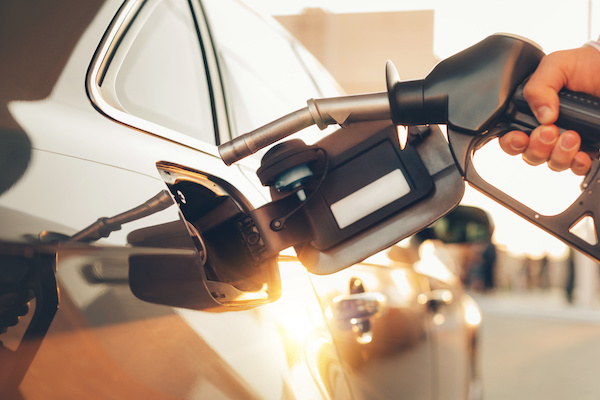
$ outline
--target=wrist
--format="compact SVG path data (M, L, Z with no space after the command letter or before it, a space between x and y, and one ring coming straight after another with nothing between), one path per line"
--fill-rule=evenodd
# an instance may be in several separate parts
M598 39L589 41L588 42L583 45L595 48L599 53L600 51L600 36Z

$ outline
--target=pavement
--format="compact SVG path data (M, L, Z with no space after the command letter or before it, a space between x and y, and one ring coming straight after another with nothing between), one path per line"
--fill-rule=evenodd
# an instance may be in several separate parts
M572 304L567 301L563 290L553 288L549 289L536 289L525 291L516 291L500 290L488 293L470 293L480 307L483 315L490 314L517 317L552 319L600 324L600 303L590 305Z
M536 289L528 291L496 291L492 293L471 293L481 308L483 318L480 341L481 372L485 400L527 399L562 400L566 399L587 400L600 400L600 388L598 377L600 365L600 305L569 304L562 289Z

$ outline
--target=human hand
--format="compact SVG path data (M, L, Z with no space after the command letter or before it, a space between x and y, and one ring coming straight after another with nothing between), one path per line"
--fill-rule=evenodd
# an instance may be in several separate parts
M579 151L581 140L578 134L573 131L567 131L560 135L558 129L554 124L558 117L559 100L558 93L563 87L573 91L588 93L600 97L600 51L588 45L580 48L556 52L544 57L524 88L524 96L537 119L542 125L532 131L531 136L519 131L509 132L500 139L500 146L507 153L513 155L522 154L525 161L532 165L537 165L547 162L550 168L557 171L561 171L570 168L576 174L585 176L591 165L591 159L586 153Z

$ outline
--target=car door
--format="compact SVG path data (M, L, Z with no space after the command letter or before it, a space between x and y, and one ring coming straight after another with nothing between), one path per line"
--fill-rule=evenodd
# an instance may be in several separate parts
M349 372L350 381L357 398L372 399L384 399L392 397L416 399L437 399L437 390L435 377L437 356L435 349L436 334L426 303L422 301L422 296L430 291L429 283L425 277L414 269L414 263L419 259L416 250L411 247L397 247L393 248L395 262L390 259L385 251L342 271L326 276L310 276L320 297L322 306L329 318L334 339L339 349L341 357Z
M474 332L474 328L466 317L466 308L470 306L470 299L463 291L454 262L447 253L443 244L433 240L428 240L421 245L419 261L413 267L427 283L428 290L420 294L419 302L425 306L425 313L432 336L432 348L435 355L434 364L434 385L436 398L441 399L467 398L476 396L473 390L470 394L474 364L470 364L474 358L472 354ZM475 321L474 326L478 325L479 321Z
M199 3L174 0L107 2L83 23L74 18L84 5L64 2L64 16L34 14L33 23L47 31L47 41L58 40L70 24L79 24L78 41L69 51L49 94L35 99L19 98L8 103L10 118L31 143L31 160L22 176L0 199L3 220L12 222L2 231L3 267L27 266L47 291L36 291L33 314L3 335L3 389L14 389L13 370L20 370L29 327L40 323L38 311L51 298L53 279L38 278L37 270L55 271L60 294L60 308L45 321L50 325L42 341L34 346L35 356L26 367L14 398L347 398L350 394L333 343L305 270L294 260L283 263L281 269L274 258L255 262L243 225L246 213L266 200L239 167L226 167L217 155L216 144L230 133L225 96L209 30Z

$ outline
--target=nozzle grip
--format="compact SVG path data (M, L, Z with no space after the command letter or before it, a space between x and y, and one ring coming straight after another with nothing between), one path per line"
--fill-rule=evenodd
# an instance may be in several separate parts
M574 130L579 133L582 139L582 147L596 150L600 150L600 98L587 94L563 89L558 93L559 99L559 116L556 125L564 129ZM521 84L517 89L513 98L513 103L518 111L528 115L534 116L528 104L523 95L523 89L526 84Z
M556 215L545 215L527 206L491 184L480 175L474 165L473 158L476 151L489 141L511 130L513 125L499 126L498 129L481 136L474 137L470 134L449 130L448 135L452 150L462 171L463 177L470 185L500 204L572 247L577 249L600 262L600 197L596 195L600 190L600 169L594 169L586 180L587 184L580 195L566 210ZM574 230L575 226L585 218L590 218L593 222L593 239L589 240L577 234Z

